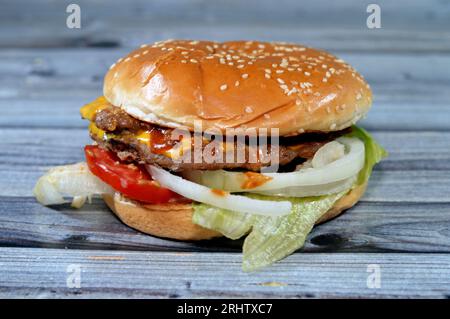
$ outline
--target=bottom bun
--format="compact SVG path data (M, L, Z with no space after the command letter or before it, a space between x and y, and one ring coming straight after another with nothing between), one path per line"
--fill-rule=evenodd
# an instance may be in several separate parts
M212 230L207 229L192 223L193 208L191 203L174 203L154 205L144 205L131 201L117 193L113 196L104 194L103 199L112 211L119 217L122 222L131 227L145 233L160 237L182 240L204 240L222 236L222 234ZM355 188L335 203L333 207L324 214L316 223L316 225L324 222L337 216L347 209L353 206L361 197L366 189L367 183L366 183Z

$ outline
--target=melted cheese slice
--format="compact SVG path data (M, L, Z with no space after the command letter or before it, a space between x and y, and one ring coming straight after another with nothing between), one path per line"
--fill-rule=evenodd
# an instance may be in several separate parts
M104 96L100 96L95 100L94 101L83 106L80 110L80 111L82 118L86 119L90 121L94 121L95 114L99 111L111 105L106 99Z
M96 113L103 109L111 105L104 96L100 96L94 101L83 106L80 110L82 118L86 119L90 121L89 128L90 134L101 140L105 140L116 137L120 137L120 135L109 133L97 127L94 121ZM164 155L170 158L178 158L191 148L191 144L192 142L188 139L183 139L181 144L164 152L163 155ZM134 134L128 132L126 134L134 136L139 142L150 146L152 142L151 135L149 131L144 130L140 130Z

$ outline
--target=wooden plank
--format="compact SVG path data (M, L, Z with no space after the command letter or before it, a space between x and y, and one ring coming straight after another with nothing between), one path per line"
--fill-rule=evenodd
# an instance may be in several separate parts
M448 170L436 171L431 170L391 171L384 171L376 170L372 173L369 188L361 200L371 202L384 202L445 203L449 202L448 193L450 186L450 175ZM0 196L13 196L24 197L31 196L32 190L37 179L49 168L48 166L34 167L25 167L10 165L0 165ZM74 162L68 159L63 162Z
M275 297L331 298L358 297L397 297L447 298L450 294L450 255L446 254L296 254L277 264L260 272L252 273L243 273L240 269L240 254L206 253L187 254L171 253L116 252L48 249L0 248L0 270L3 275L0 290L0 297L7 298L23 296L45 298L84 298L89 297L144 298L169 297L173 298L256 297L264 298ZM71 272L70 267L80 267L80 288L68 288L66 283ZM368 288L368 279L372 272L373 266L380 270L380 288Z
M285 25L292 24L322 26L358 26L367 19L366 8L368 4L364 2L358 3L352 0L344 0L331 4L325 0L305 0L300 3L295 0L281 0L275 5L271 0L248 0L244 2L237 0L220 1L160 0L149 1L143 0L137 0L129 1L125 6L121 0L108 0L98 1L80 0L76 3L82 8L83 20L86 26L99 21L103 23L112 20L120 22L127 18L139 23L145 22L150 25L199 22L206 24L250 24L257 23ZM447 18L450 13L450 4L437 0L431 0L425 3L419 0L398 0L394 2L387 0L381 0L376 3L381 7L384 18L385 25L391 27L399 26L419 29L422 24L430 29L450 25ZM65 21L67 3L56 3L51 0L42 0L31 2L24 0L4 1L0 15L2 23L22 21L31 22L53 21L58 22ZM325 14L328 19L324 19Z
M107 48L114 48L125 47L130 49L137 47L143 43L159 41L172 38L179 39L201 39L221 41L255 39L262 41L284 41L304 44L309 46L342 52L370 52L403 54L408 53L425 54L429 53L446 54L450 53L450 33L445 30L434 31L414 30L377 29L375 30L365 29L364 22L355 29L338 28L334 27L317 29L312 27L267 25L247 25L243 26L235 25L190 25L178 24L162 26L150 26L146 24L128 26L115 22L99 29L94 31L86 30L71 30L64 28L64 20L58 25L39 25L34 27L13 25L4 27L0 35L0 49L7 48ZM95 28L102 24L92 24ZM14 36L21 33L20 37Z
M0 107L3 108L4 103L8 103L10 99L75 99L88 101L102 94L102 90L103 82L102 77L84 77L80 78L74 77L50 77L44 78L39 76L13 77L4 76L0 78ZM418 104L440 104L449 105L450 101L450 94L449 85L447 81L437 82L430 81L392 82L386 79L384 82L369 82L373 91L375 99L375 103L387 103L391 104L396 103L417 105Z
M41 78L41 81L49 80L53 78L61 80L72 80L72 86L75 80L89 80L94 83L102 82L104 74L108 71L109 66L119 58L126 54L131 50L122 48L113 50L97 49L16 49L0 50L0 71L5 79L12 80L16 78L21 79L28 76L28 81ZM342 53L338 51L330 50L356 68L368 81L374 85L381 83L400 83L404 85L418 83L426 86L427 82L446 84L450 83L450 74L446 71L450 65L450 54L443 54L439 55L431 54L418 55L414 54L405 54L399 55L395 54L363 53Z
M312 0L299 2L294 0L284 0L275 5L270 1L199 1L133 1L124 6L120 0L104 2L79 1L82 11L82 29L68 29L65 25L66 16L65 9L66 3L58 3L48 0L25 5L15 1L2 6L0 41L1 47L73 47L88 46L109 47L122 46L133 47L141 44L144 39L151 41L169 38L233 39L237 38L293 41L306 43L314 46L345 50L397 52L449 52L449 8L448 4L437 0L425 3L419 0L411 1L403 0L394 2L386 0L377 2L382 8L382 29L372 30L366 28L366 3L357 3L349 0L332 3ZM16 25L18 20L23 22L21 26Z
M381 165L377 166L371 180L371 186L364 197L365 201L376 201L397 202L401 201L418 202L449 202L446 190L450 187L449 160L450 155L448 144L450 140L445 132L397 132L383 133L375 133L376 138L392 153ZM51 166L73 163L83 160L83 145L90 143L87 131L83 129L0 129L0 146L2 150L0 154L0 195L7 196L31 196L31 191L36 180ZM33 156L23 156L24 151Z
M2 115L0 119L0 128L64 128L70 129L86 127L86 122L80 119L79 108L86 103L95 99L101 90L97 92L93 91L84 97L73 97L67 98L59 97L7 99L0 101L0 107ZM359 123L372 132L379 131L448 131L450 127L450 95L448 103L442 102L420 102L415 101L410 103L390 101L380 101L376 95L374 104L367 117Z
M44 129L40 128L30 129L20 127L9 129L0 129L0 147L2 151L0 155L0 166L2 170L7 170L8 166L22 169L29 172L41 172L51 166L77 162L83 160L83 146L91 143L87 128L87 123L83 123L85 127L80 129L54 128ZM450 170L450 132L392 132L374 131L373 134L376 140L387 149L390 155L375 167L376 171L423 171L428 170L433 171ZM23 156L25 150L34 156Z
M181 251L241 252L243 242L224 239L196 242L186 242L170 240L149 236L134 230L122 224L107 208L99 198L90 205L86 205L80 210L73 209L68 204L49 208L42 206L31 197L0 197L0 246L6 246L87 249L151 251ZM390 252L413 252L420 253L429 252L450 253L450 234L444 230L450 228L450 203L434 203L426 204L370 202L363 201L338 218L314 228L301 253L342 252Z

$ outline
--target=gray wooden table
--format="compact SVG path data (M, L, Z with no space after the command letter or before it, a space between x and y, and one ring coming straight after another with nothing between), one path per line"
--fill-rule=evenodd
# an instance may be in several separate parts
M82 20L81 29L69 29L65 26L67 1L0 1L0 297L401 297L450 297L450 5L447 1L376 1L381 6L382 28L370 30L365 26L367 1L308 1L282 0L274 1L143 1L74 1L81 6ZM86 125L80 118L78 112L80 106L101 94L102 78L110 64L125 53L140 44L166 38L287 40L327 49L349 61L367 78L374 91L375 104L367 119L362 122L390 152L390 157L376 167L367 192L359 204L340 217L314 229L302 250L262 272L247 274L240 270L240 243L222 240L194 243L167 240L144 235L122 225L98 199L78 211L66 206L54 208L41 207L33 198L31 190L37 178L49 167L83 160L82 146L89 142ZM66 284L74 268L81 271L81 288L71 288ZM380 288L369 285L373 268L381 271Z

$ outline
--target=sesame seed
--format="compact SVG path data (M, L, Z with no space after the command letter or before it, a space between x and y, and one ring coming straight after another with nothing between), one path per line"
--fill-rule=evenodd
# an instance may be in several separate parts
M143 51L142 55L143 54L144 55L148 54L148 52L150 51L147 50Z
M300 128L299 130L298 128L298 133L303 133L306 131L302 128Z
M310 76L310 73L308 72L304 72L305 77L306 76Z
M240 82L238 81L236 81L235 84L236 87L239 86Z
M266 73L265 76L266 79L270 79L271 78L270 74Z
M237 68L240 69L244 67L244 65L238 65Z
M293 94L298 92L297 88L293 88L286 94L289 96Z
M276 70L276 71L277 74L281 74L285 71L281 70Z
M123 61L126 62L127 62L131 60L131 59L132 58L128 57Z
M301 100L299 99L298 98L295 102L296 105L299 106L301 105Z
M198 63L199 62L195 59L190 59L190 62L194 63Z
M188 51L184 51L180 53L183 55L186 55L190 53Z
M265 69L265 72L270 74L271 73L271 69Z
M187 63L187 60L181 60L181 63Z
M110 66L109 70L110 69L114 68L116 64L114 63Z
M265 117L263 118L270 119L270 114L266 113L263 115Z
M277 78L277 80L280 84L284 84L285 83L284 80L283 80L279 78Z
M253 111L253 109L249 106L248 105L245 109L245 112L248 113L252 113Z
M245 73L246 74L242 74L242 78L245 79L246 79L250 76L249 75Z
M334 123L330 125L330 129L333 130L336 128L336 123Z
M220 90L223 91L227 89L227 85L225 84L224 84L220 86Z
M140 55L141 54L136 54L132 57L134 58L138 58Z
M328 81L327 78L323 78L322 81L323 83L324 81L324 83Z
M359 100L363 97L362 96L359 92L356 96L356 99Z
M143 48L149 46L147 44L143 44L139 47Z

